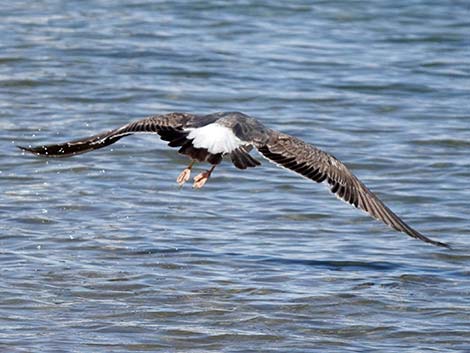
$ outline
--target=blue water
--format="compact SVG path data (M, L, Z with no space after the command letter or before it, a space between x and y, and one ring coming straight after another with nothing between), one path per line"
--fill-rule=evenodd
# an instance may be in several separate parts
M298 1L294 2L260 1L223 2L59 1L3 2L0 14L0 346L1 352L308 352L470 352L470 188L470 7L468 1ZM149 115L181 110L200 114L237 109L262 120L266 125L304 139L341 159L398 214L428 237L452 244L452 250L433 247L390 229L334 198L327 189L263 161L263 166L241 172L227 162L218 167L204 189L178 188L175 179L188 162L153 136L131 136L106 149L68 159L46 160L23 154L14 146L67 141L110 129Z

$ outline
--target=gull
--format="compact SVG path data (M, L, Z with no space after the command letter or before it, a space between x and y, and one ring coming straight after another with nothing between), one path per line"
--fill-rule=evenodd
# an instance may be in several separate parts
M242 169L259 166L260 162L249 154L253 147L265 158L277 165L292 171L318 183L325 183L338 198L365 212L394 229L422 241L438 246L450 248L447 244L430 239L411 227L393 212L371 191L340 161L330 154L293 136L266 127L258 120L239 112L220 112L207 115L197 115L176 112L166 114L152 116L129 123L119 128L85 138L63 143L29 147L17 146L23 150L40 156L51 157L66 157L92 151L112 144L126 136L139 133L158 134L162 140L167 141L170 147L179 147L178 152L190 158L190 164L177 176L177 183L181 186L189 180L192 168L196 162L208 162L211 167L194 177L193 188L202 188L210 177L218 164L228 157L237 168Z

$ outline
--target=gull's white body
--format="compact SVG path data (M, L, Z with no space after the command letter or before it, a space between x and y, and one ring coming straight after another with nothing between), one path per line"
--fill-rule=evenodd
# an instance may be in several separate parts
M234 134L233 130L225 126L219 124L216 122L202 127L185 129L187 131L189 131L188 139L191 139L194 147L207 149L208 152L213 154L224 153L230 153L241 146L246 144Z

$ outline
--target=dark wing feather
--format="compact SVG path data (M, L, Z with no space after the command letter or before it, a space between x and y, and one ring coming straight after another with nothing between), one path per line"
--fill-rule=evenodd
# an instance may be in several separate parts
M183 131L183 128L194 121L196 116L190 114L180 113L169 113L171 114L158 115L135 121L113 130L88 137L58 144L44 145L36 147L29 147L17 146L21 149L38 155L50 157L66 157L87 152L107 146L116 142L123 137L137 133L157 133L165 141L169 141L169 146L180 146L187 133Z
M298 173L317 182L327 181L332 192L345 201L363 210L373 217L390 226L394 229L405 233L412 237L437 246L449 247L447 244L429 239L408 225L393 212L372 192L341 162L331 155L316 148L297 138L276 131L270 130L270 137L267 142L256 146L260 153L275 163Z
M237 168L241 169L245 169L249 167L255 167L261 165L261 163L250 155L249 152L251 148L251 146L240 146L240 147L234 150L230 153L230 155L232 162Z

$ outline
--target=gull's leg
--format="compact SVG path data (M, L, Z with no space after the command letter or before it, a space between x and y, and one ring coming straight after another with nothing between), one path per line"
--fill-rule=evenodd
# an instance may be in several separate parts
M191 171L192 168L195 162L195 160L192 160L188 167L182 171L176 180L180 187L182 187L186 181L188 181L190 177Z
M194 178L193 188L197 188L198 189L203 187L209 178L214 169L215 169L216 165L212 165L212 167L208 170L205 171L201 173L195 177Z

